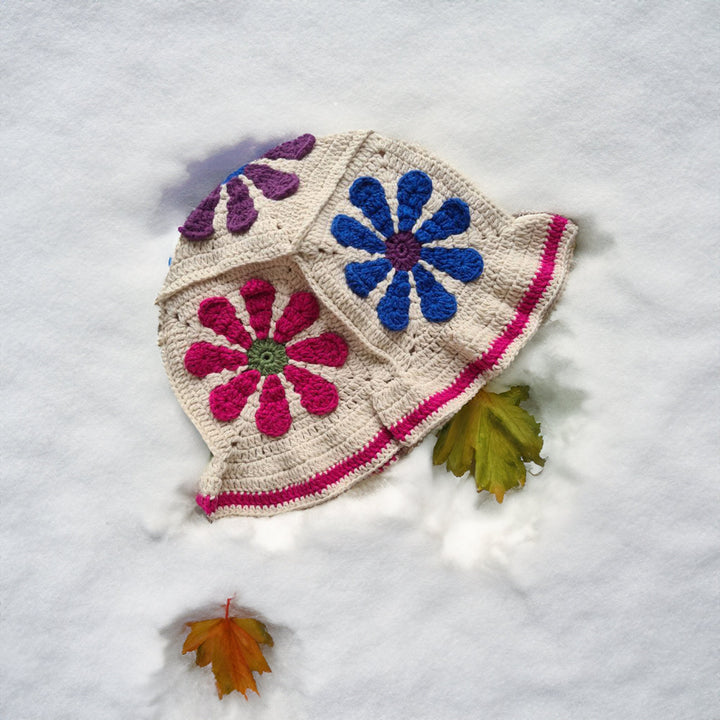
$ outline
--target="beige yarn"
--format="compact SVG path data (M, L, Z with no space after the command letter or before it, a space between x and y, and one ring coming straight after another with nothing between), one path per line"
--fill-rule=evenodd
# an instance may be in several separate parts
M309 155L300 160L258 160L263 164L298 175L298 192L279 202L268 200L252 183L246 183L259 216L247 233L233 234L227 230L227 188L223 186L215 212L212 238L193 242L180 237L169 273L157 299L160 310L159 346L173 390L214 456L200 481L198 501L211 518L233 515L267 515L307 507L329 499L376 471L445 422L492 377L503 370L537 328L560 291L568 269L576 231L574 224L551 214L509 215L493 205L454 170L420 149L370 132L352 132L318 139ZM266 280L276 288L271 321L276 323L294 292L311 291L320 302L319 318L287 345L330 332L343 337L348 349L347 360L339 368L292 360L335 385L340 396L335 410L319 417L308 412L288 379L280 375L293 423L280 438L261 434L254 423L263 381L235 420L221 421L212 413L208 400L211 391L235 377L243 368L196 377L185 368L185 355L194 342L245 351L200 322L197 311L205 298L225 297L233 304L237 318L250 329L249 314L238 291L250 278ZM415 226L432 217L449 198L460 198L469 205L471 222L467 230L436 243L441 247L475 248L483 256L484 270L478 279L465 283L433 268L434 275L457 300L457 313L446 322L429 322L421 312L412 276L408 327L400 331L390 331L379 321L376 308L391 282L392 272L364 298L350 291L343 271L348 263L368 261L368 253L340 245L329 229L339 213L353 218L381 238L348 195L357 177L371 176L383 184L393 220L397 220L396 186L401 175L419 169L431 177L434 189ZM495 361L477 364L484 353Z

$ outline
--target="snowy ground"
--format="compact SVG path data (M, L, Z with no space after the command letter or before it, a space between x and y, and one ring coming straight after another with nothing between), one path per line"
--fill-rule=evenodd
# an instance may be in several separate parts
M3 355L3 485L0 716L9 720L186 718L371 719L720 718L718 452L718 36L720 5L714 2L271 3L10 2L3 7L2 78ZM193 507L195 483L207 460L206 448L170 393L156 345L156 296L180 221L217 181L261 150L308 130L318 136L363 127L421 144L454 165L506 210L561 211L581 225L576 264L560 305L501 382L528 382L546 437L547 468L501 505L477 496L472 483L431 468L429 442L390 470L326 505L271 519L233 519L210 524ZM180 654L184 622L217 613L229 598L266 621L277 642L267 655L274 673L260 677L261 696L216 698L211 675Z

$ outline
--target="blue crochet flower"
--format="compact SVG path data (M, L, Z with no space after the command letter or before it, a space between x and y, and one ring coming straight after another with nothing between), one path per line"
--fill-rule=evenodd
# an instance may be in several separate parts
M457 310L456 298L437 281L426 264L465 283L478 279L483 270L483 259L479 252L471 248L438 247L433 243L464 232L470 225L470 212L467 204L459 198L448 199L430 219L425 220L418 229L414 229L423 208L432 195L432 179L422 171L414 170L402 175L397 186L397 229L393 221L383 186L374 177L361 177L355 180L349 191L349 199L372 224L381 237L354 218L343 214L337 215L332 222L331 231L337 242L345 247L352 247L380 257L362 262L351 262L345 268L346 282L352 291L364 299L392 271L393 277L377 307L378 318L387 329L397 331L405 329L409 321L410 291L409 272L413 275L423 317L432 322L444 322L453 317Z

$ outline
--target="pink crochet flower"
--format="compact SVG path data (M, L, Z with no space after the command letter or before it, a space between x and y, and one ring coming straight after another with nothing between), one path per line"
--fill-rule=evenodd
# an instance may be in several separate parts
M185 354L185 369L200 378L226 370L246 368L230 381L215 387L210 393L209 404L213 414L219 421L231 421L237 418L263 378L255 421L258 430L268 436L277 437L284 435L291 426L292 420L284 386L279 376L283 375L300 397L301 404L309 413L320 416L331 413L338 405L338 391L334 384L300 366L291 364L290 360L339 368L346 362L348 350L344 339L335 333L329 332L290 344L292 338L315 323L319 316L319 306L315 296L308 292L297 292L292 295L270 334L275 287L263 279L251 279L240 288L253 333L249 332L238 317L231 302L226 297L211 297L202 301L197 312L200 322L244 351L206 342L194 342Z

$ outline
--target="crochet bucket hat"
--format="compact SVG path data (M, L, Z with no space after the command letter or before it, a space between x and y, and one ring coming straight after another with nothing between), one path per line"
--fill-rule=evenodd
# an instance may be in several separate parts
M350 132L317 139L308 134L282 144L231 174L190 214L183 226L168 275L157 300L160 310L159 343L169 380L182 406L201 433L213 456L200 481L197 503L212 518L230 515L269 515L310 506L332 498L406 452L460 409L489 379L504 369L540 324L561 289L569 266L576 229L564 216L542 213L513 216L497 208L454 170L421 149L371 132Z

